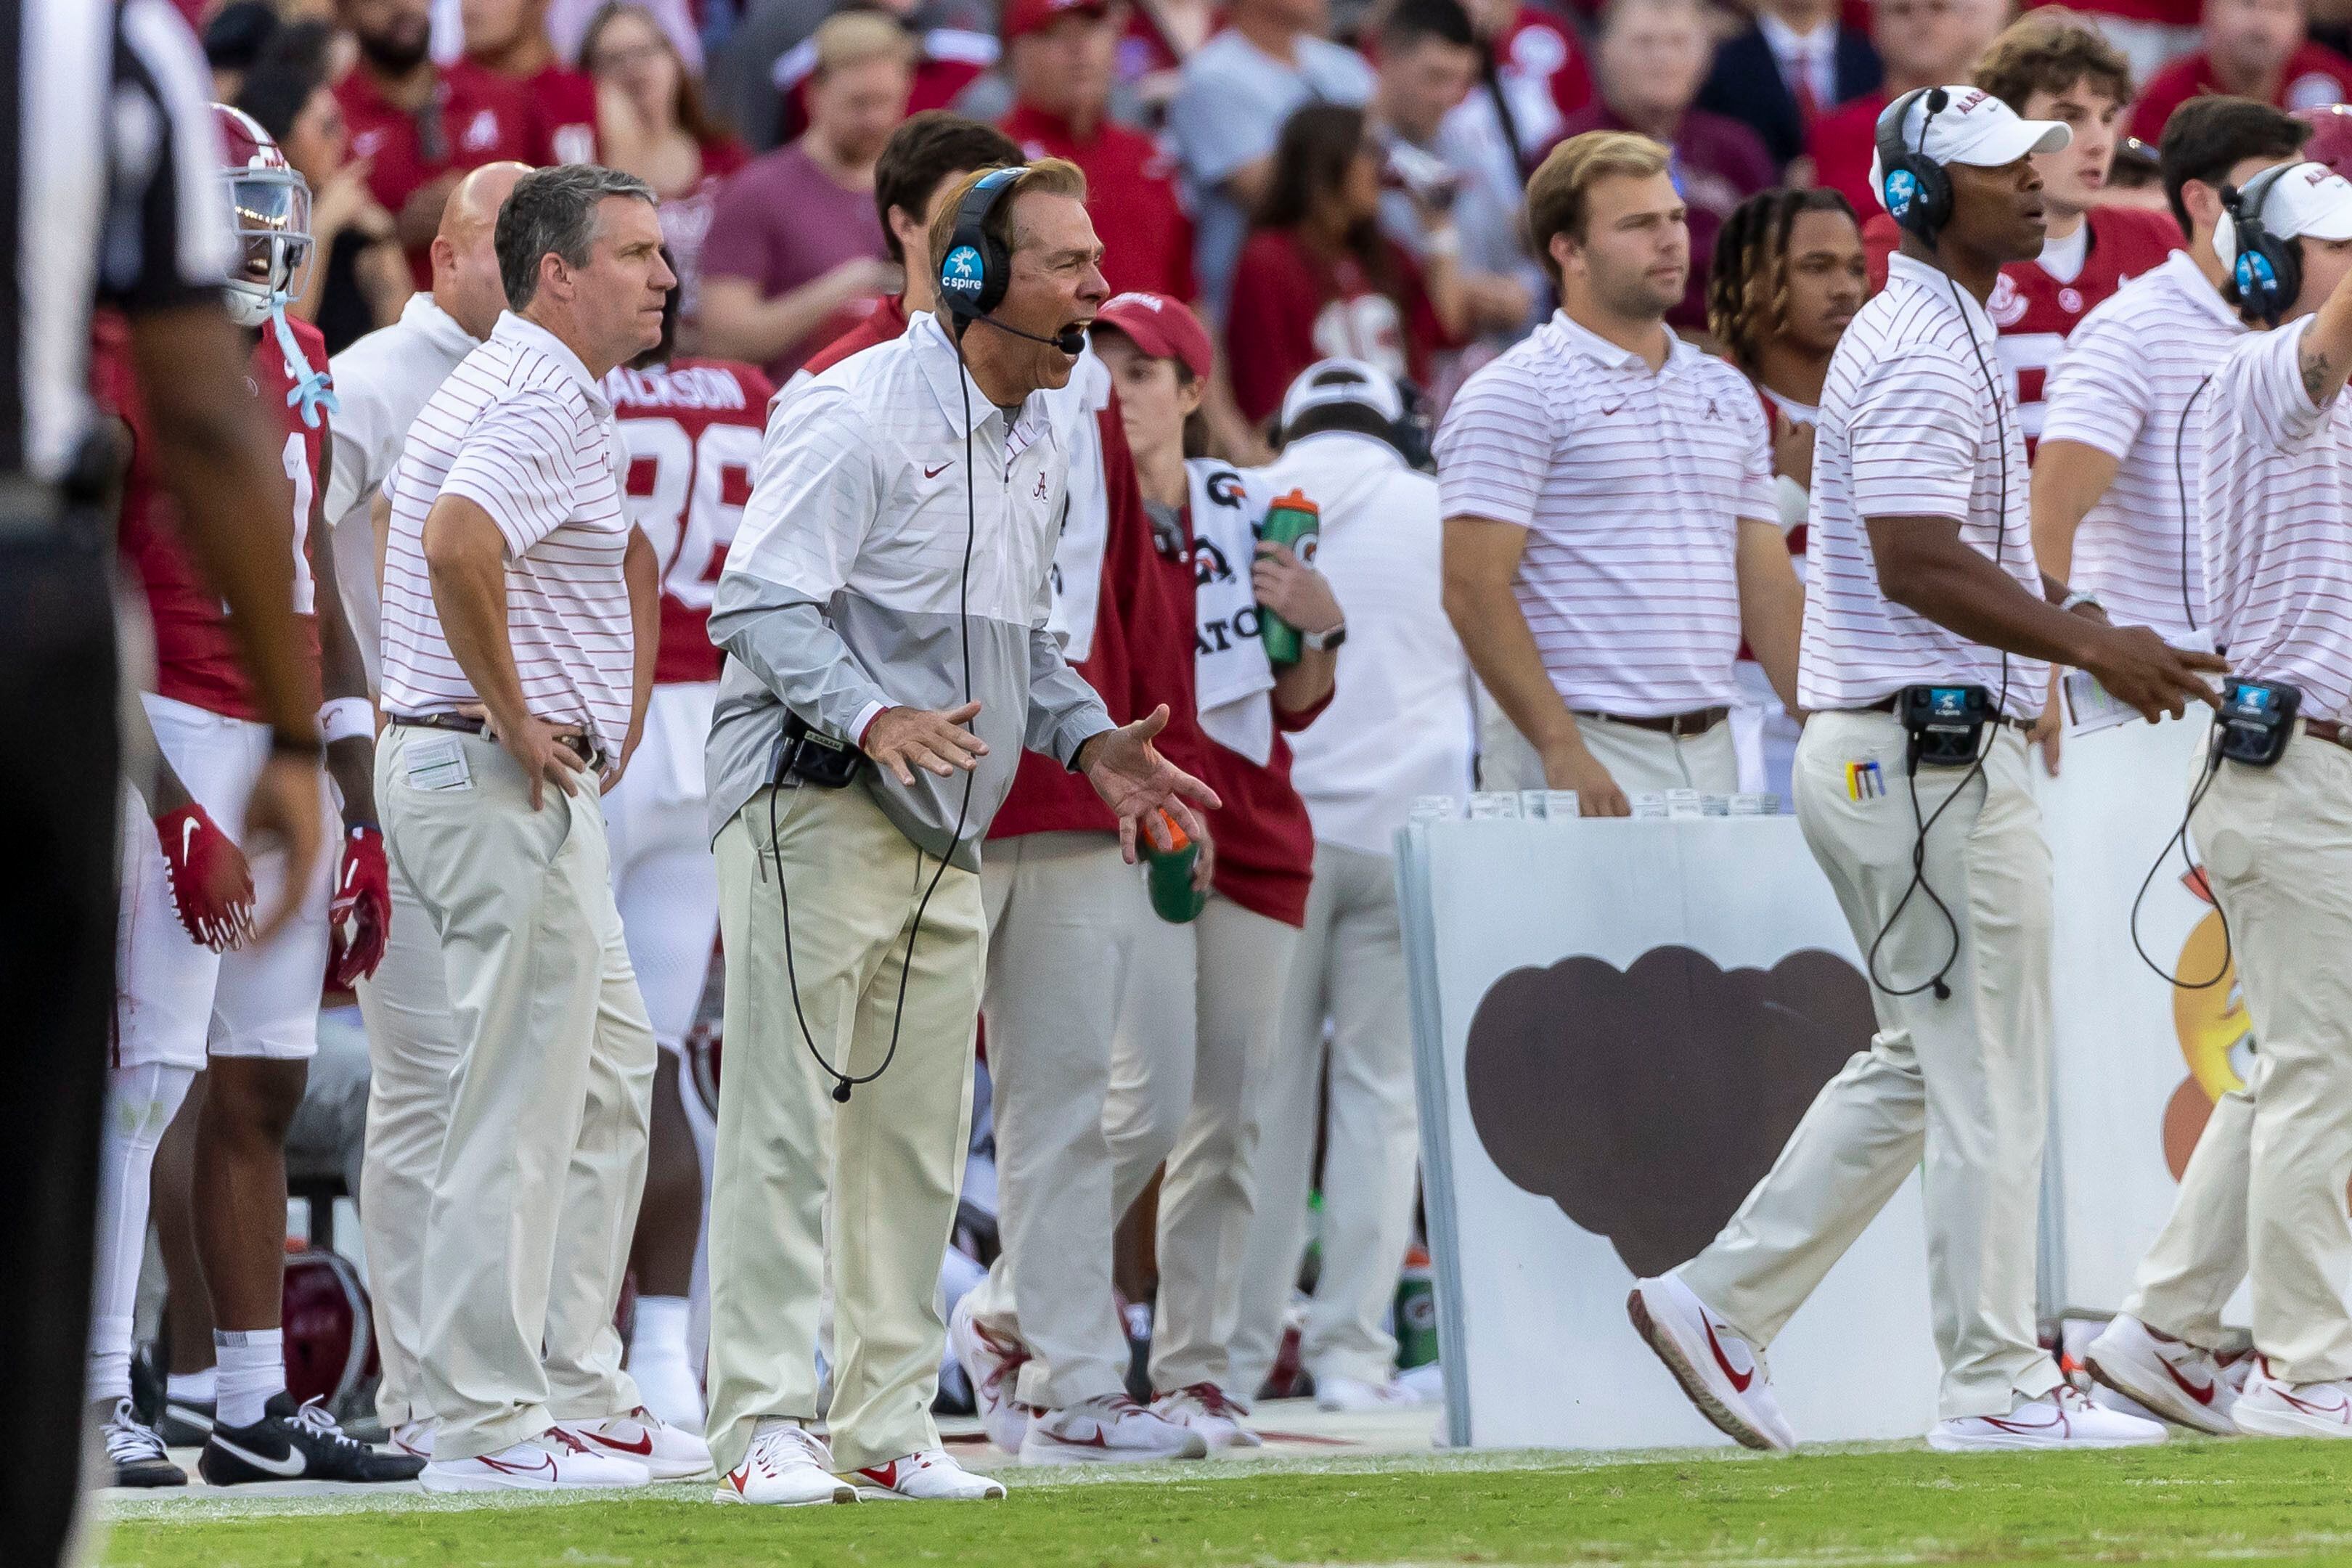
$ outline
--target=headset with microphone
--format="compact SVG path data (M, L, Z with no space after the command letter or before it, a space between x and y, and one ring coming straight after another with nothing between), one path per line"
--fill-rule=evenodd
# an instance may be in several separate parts
M973 321L982 321L1008 334L1051 346L1070 356L1079 356L1087 346L1085 333L1075 327L1047 337L1001 321L993 314L1005 297L1011 281L1012 258L1006 243L988 232L988 222L1007 191L1028 169L1026 164L992 169L977 181L959 203L955 225L939 268L938 290L958 324L957 339Z
M2213 244L2218 257L2229 269L2242 308L2259 317L2266 327L2276 328L2302 289L2301 247L2293 239L2272 236L2260 216L2272 190L2284 175L2307 164L2296 163L2278 165L2256 174L2242 188L2225 185L2221 194L2222 212L2216 225Z

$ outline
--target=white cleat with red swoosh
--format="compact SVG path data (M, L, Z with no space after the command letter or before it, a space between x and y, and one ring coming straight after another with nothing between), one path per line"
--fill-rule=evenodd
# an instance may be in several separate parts
M2084 1359L2093 1379L2165 1420L2209 1434L2230 1436L2239 1431L2231 1415L2238 1396L2225 1370L2210 1352L2184 1341L2160 1338L2137 1319L2118 1314L2087 1349Z
M1068 1463L1141 1462L1206 1458L1211 1447L1204 1435L1139 1405L1123 1394L1112 1394L1079 1402L1065 1408L1037 1413L1032 1419L1019 1455L1024 1466Z
M651 1479L644 1465L593 1452L560 1426L491 1454L464 1458L437 1458L426 1465L418 1478L421 1489L428 1492L459 1492L627 1488L646 1485Z
M592 1451L642 1464L655 1481L691 1479L709 1475L713 1466L708 1445L701 1436L662 1420L642 1405L632 1411L593 1421L567 1421L558 1424Z
M1763 1360L1747 1340L1703 1303L1675 1274L1638 1280L1627 1302L1633 1324L1703 1415L1724 1433L1750 1448L1786 1452L1797 1446L1794 1430L1777 1405Z
M831 1471L832 1457L825 1444L793 1420L770 1416L756 1423L752 1441L742 1461L722 1478L714 1498L719 1502L774 1506L797 1506L858 1501L857 1490Z
M1007 1496L1003 1484L984 1476L971 1473L940 1448L907 1454L888 1462L856 1470L859 1497L871 1500L997 1500Z
M2168 1439L2164 1425L2095 1405L2070 1384L2063 1384L2048 1395L2019 1402L2007 1415L1948 1418L1941 1421L1927 1435L1929 1447L1944 1453L2123 1447L2160 1444Z
M2266 1357L2258 1356L2231 1414L2239 1430L2249 1435L2288 1437L2352 1437L2352 1380L2291 1384L2276 1377Z

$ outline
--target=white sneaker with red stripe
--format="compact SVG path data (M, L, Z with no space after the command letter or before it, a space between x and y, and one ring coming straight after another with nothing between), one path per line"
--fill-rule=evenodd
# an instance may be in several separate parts
M1038 1412L1032 1419L1019 1455L1024 1465L1099 1462L1139 1462L1206 1458L1210 1446L1203 1434L1138 1405L1122 1393L1092 1398L1065 1408Z
M1217 1384L1204 1382L1158 1395L1149 1408L1164 1421L1184 1427L1201 1436L1211 1453L1223 1448L1260 1447L1263 1439L1244 1424L1247 1409L1231 1401Z
M643 1405L633 1410L593 1421L566 1421L558 1424L590 1449L642 1464L655 1480L667 1481L703 1478L711 1472L712 1462L708 1445L702 1437L660 1419Z
M396 1451L429 1460L433 1458L436 1424L431 1418L396 1424L388 1432L389 1446Z
M1762 1356L1726 1321L1717 1315L1675 1274L1638 1280L1626 1303L1632 1323L1701 1414L1718 1429L1748 1447L1789 1453L1797 1446L1793 1428L1778 1405Z
M2352 1380L2291 1384L2274 1377L2266 1358L2258 1355L2231 1412L2237 1430L2249 1435L2286 1437L2352 1437Z
M1034 1411L1014 1399L1020 1369L1030 1357L1024 1346L992 1334L976 1321L971 1291L958 1300L950 1321L950 1343L972 1386L976 1410L992 1442L1005 1453L1020 1454Z
M2238 1395L2213 1353L2184 1341L2158 1337L2136 1318L2118 1314L2084 1352L2092 1378L2158 1417L2211 1435L2231 1436L2239 1430L2230 1415Z
M869 1500L990 1500L1004 1499L1007 1490L1001 1482L970 1472L942 1450L935 1449L909 1454L886 1463L856 1470L859 1496Z
M2095 1405L2070 1384L2063 1384L2046 1396L2019 1402L2008 1415L1948 1418L1939 1422L1927 1435L1928 1447L1939 1452L1958 1452L2103 1448L2158 1445L2167 1440L2167 1428L2161 1424Z
M714 1498L720 1502L776 1506L850 1503L859 1500L856 1489L831 1471L832 1457L824 1443L794 1421L771 1416L756 1423L752 1441L742 1462L724 1476Z
M647 1485L651 1478L645 1465L593 1452L560 1426L492 1454L466 1458L438 1458L425 1465L417 1480L425 1492L461 1492L628 1488Z

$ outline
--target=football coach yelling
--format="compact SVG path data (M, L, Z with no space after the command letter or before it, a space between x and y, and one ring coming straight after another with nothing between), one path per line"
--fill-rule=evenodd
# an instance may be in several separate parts
M959 1196L986 955L978 850L1026 746L1083 773L1118 816L1130 859L1139 830L1164 843L1163 810L1189 833L1216 797L1153 747L1169 707L1121 729L1068 665L1046 624L1053 559L1080 404L1064 390L1107 287L1077 168L1052 159L968 177L933 226L940 303L898 339L852 356L776 404L709 620L726 660L707 760L728 977L729 1047L713 1176L709 1434L723 1500L779 1505L851 1500L857 1491L918 1499L1002 1498L1003 1489L948 1458L929 1414L945 1336L935 1286ZM817 1415L816 1352L829 1190L835 1300L829 1451L809 1428Z

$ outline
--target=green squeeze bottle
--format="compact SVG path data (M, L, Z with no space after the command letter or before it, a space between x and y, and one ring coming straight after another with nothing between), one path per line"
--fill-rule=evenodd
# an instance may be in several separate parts
M1168 813L1161 812L1161 822L1173 847L1161 851L1146 835L1144 847L1149 863L1148 879L1149 897L1157 915L1172 923L1186 923L1195 919L1207 903L1207 893L1195 889L1192 881L1200 849Z
M1312 563L1315 542L1319 532L1319 510L1316 503L1296 489L1271 502L1260 533L1261 542L1289 546L1303 563ZM1261 610L1262 642L1268 659L1277 665L1296 664L1301 653L1298 631L1269 610Z

